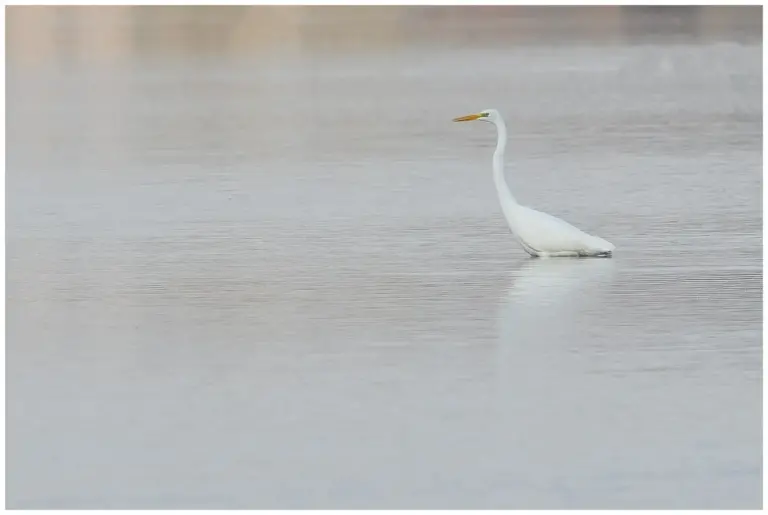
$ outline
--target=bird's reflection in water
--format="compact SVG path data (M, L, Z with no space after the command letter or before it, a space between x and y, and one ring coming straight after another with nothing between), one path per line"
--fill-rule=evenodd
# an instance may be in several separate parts
M542 314L547 315L544 306L554 307L565 306L570 299L581 294L588 296L604 287L615 271L616 259L586 258L552 258L550 259L526 259L521 262L519 267L512 272L505 302L502 307L501 318L519 312L520 307L542 309Z
M587 361L591 358L589 324L599 324L601 307L607 298L604 294L616 276L617 263L615 259L526 259L513 272L508 289L500 304L497 321L499 334L494 402L497 417L494 429L506 443L509 459L525 464L530 481L536 482L541 478L557 478L553 483L548 479L540 485L545 489L554 488L579 474L575 471L584 464L577 457L595 429L591 424L600 417L582 417L602 383L593 381ZM557 490L557 495L566 497L570 493Z
M499 338L497 370L502 391L512 387L512 391L555 382L557 374L567 374L570 368L568 362L583 354L579 351L588 347L590 335L600 323L600 311L606 299L605 295L616 275L617 263L615 259L525 259L513 273L507 292L501 303L497 319Z

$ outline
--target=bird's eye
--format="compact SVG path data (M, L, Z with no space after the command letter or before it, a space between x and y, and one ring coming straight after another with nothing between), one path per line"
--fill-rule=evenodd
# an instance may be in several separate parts
M488 117L489 115L489 113L483 112L485 113L481 113L481 117Z

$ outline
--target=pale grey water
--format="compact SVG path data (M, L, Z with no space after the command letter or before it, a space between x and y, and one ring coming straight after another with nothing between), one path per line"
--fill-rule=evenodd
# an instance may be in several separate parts
M186 19L179 11L116 10L104 18L51 10L17 11L9 13L9 65L7 69L7 491L9 508L754 508L761 507L762 82L760 10L680 10L665 18L639 10L604 9L605 19L572 11L569 18L539 10L475 11L411 10L256 10L279 37L222 50L227 19L247 19L239 34L261 34L246 15L219 9ZM492 127L450 123L452 117L490 107L501 109L510 128L507 177L519 201L561 217L617 244L611 260L529 260L508 233L491 181Z

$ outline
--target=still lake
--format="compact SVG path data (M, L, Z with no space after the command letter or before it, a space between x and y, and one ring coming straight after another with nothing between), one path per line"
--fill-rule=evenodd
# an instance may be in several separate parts
M42 18L11 11L7 85L7 486L9 508L759 508L762 482L762 33L759 19L711 34L694 30L702 15L652 38L647 13L629 11L603 23L624 37L545 30L556 21L543 10L526 10L527 38L506 38L522 22L514 15L483 14L463 24L435 11L399 8L383 23L338 12L297 20L272 9L277 42L251 51L222 50L214 37L233 32L225 15L191 19L171 10L158 17L134 7L105 18L55 14ZM617 245L613 259L529 259L509 234L494 191L490 163L496 135L489 124L451 124L451 118L486 108L499 108L508 125L507 179L519 202L556 215ZM331 44L348 26L357 39L348 45Z

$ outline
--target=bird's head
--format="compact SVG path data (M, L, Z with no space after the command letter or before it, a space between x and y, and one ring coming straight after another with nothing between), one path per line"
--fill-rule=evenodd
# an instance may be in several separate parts
M500 119L500 115L498 111L494 109L487 109L475 114L467 115L459 117L453 119L454 122L481 121L495 123Z

